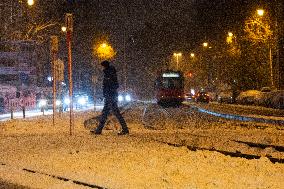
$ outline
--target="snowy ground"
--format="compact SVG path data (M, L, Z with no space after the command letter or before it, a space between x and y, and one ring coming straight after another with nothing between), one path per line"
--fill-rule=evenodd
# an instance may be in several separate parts
M134 188L223 188L284 188L284 163L273 163L266 157L268 155L284 159L284 153L277 151L271 147L262 150L249 148L247 145L233 142L235 140L256 142L280 146L284 146L283 130L277 126L265 125L261 128L253 123L228 122L221 119L202 117L198 119L199 114L194 113L184 114L176 120L172 120L163 117L164 114L157 114L160 119L146 129L142 124L141 117L143 109L138 109L128 112L125 116L131 132L130 136L117 136L117 123L113 123L99 136L90 135L83 125L84 120L95 115L91 112L86 113L76 112L75 116L74 133L70 136L68 114L56 119L56 126L52 127L52 116L34 119L16 120L0 123L0 180L32 188L70 189L77 188ZM194 146L205 149L217 148L224 151L228 150L233 151L237 148L240 152L260 155L262 158L249 160L244 158L226 156L216 151L202 150L190 151L186 146ZM156 120L159 118L149 116L147 120ZM178 110L169 110L170 114Z

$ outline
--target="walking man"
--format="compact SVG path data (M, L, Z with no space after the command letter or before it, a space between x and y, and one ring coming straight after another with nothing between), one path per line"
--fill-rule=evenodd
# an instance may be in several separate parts
M105 99L104 103L104 107L102 111L102 114L100 118L100 122L98 126L95 131L90 131L97 135L101 134L107 119L107 118L110 113L111 109L113 113L119 121L120 124L122 128L122 131L117 134L120 135L124 135L129 134L129 131L125 121L120 112L118 108L117 102L118 94L117 90L119 87L116 71L115 67L111 65L109 61L105 61L101 62L101 64L104 68L103 73L104 71L103 86L103 95Z

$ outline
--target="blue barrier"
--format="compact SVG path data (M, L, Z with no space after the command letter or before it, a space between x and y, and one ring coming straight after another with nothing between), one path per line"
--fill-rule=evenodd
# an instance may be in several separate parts
M223 118L236 120L245 121L250 121L266 123L270 123L275 124L284 125L284 120L274 119L257 118L245 116L231 114L219 113L211 111L194 106L191 106L195 108L200 112L205 113L218 117L222 117Z

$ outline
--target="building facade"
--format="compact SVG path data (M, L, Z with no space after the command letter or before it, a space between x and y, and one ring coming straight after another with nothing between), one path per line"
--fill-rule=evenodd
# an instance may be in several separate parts
M5 112L14 109L14 110L19 109L23 107L30 108L36 107L37 79L36 62L37 64L36 44L32 41L21 41L0 41L0 89L1 87L0 96L0 111Z

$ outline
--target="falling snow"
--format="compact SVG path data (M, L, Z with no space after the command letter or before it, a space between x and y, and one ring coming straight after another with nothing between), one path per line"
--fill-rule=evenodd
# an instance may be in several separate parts
M13 120L1 124L1 135L0 178L7 182L31 188L90 188L90 187L77 184L73 181L77 181L107 188L274 188L283 188L284 165L280 163L273 163L265 156L270 153L273 157L284 158L283 152L278 152L273 148L267 148L263 151L252 151L246 144L233 144L232 139L244 140L249 139L263 143L280 144L284 145L283 137L284 131L272 126L265 130L253 129L254 124L250 123L240 128L240 123L220 121L214 124L208 120L198 121L194 117L199 115L187 116L188 120L182 120L165 123L162 119L150 128L145 128L141 122L141 113L143 109L138 107L136 110L132 110L125 115L131 134L127 136L117 136L117 128L113 122L100 136L90 135L83 125L84 120L94 115L94 113L76 113L73 136L69 136L69 121L68 114L56 119L56 125L52 127L52 117L22 120ZM218 149L228 151L237 149L243 153L248 153L262 155L259 159L249 159L227 156L216 151L202 150L191 151L186 145L193 145L209 149L211 145ZM69 180L64 181L57 178L65 178ZM170 144L182 144L177 146ZM22 170L30 170L35 173ZM162 122L164 126L159 126Z

